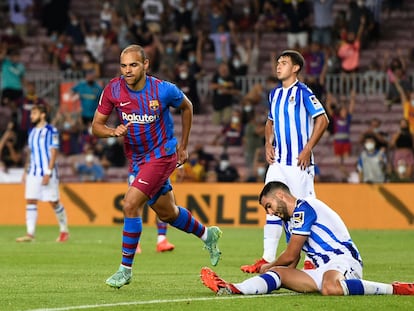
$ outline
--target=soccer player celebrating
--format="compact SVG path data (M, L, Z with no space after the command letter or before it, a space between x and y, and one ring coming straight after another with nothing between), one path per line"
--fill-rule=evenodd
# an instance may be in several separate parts
M265 126L265 143L266 161L270 164L266 174L265 183L272 181L280 181L288 185L294 195L301 197L311 195L315 196L314 185L314 164L312 151L328 126L328 118L322 105L310 89L304 84L298 80L298 75L304 65L304 58L299 52L292 50L285 50L276 59L276 75L281 84L270 92L268 101L269 105L268 119ZM275 260L276 253L282 230L282 222L279 217L267 214L264 229L264 249L262 258L251 265L242 265L241 270L247 273L258 273L262 265ZM311 269L312 263L305 259L305 266Z
M126 155L129 161L129 187L124 199L124 222L122 242L122 259L121 264L117 272L106 280L106 284L112 287L118 288L130 283L132 275L132 267L137 246L139 242L142 230L142 211L145 204L149 205L156 213L159 219L185 232L194 234L203 240L206 248L209 252L211 264L216 266L220 258L220 252L216 244L222 233L218 227L206 227L191 215L187 209L176 205L169 177L176 168L186 162L188 155L187 149L193 114L192 103L174 84L146 75L150 63L142 47L138 45L130 45L121 52L120 59L120 66L121 76L111 80L102 93L92 124L93 134L100 138L124 136L124 144ZM173 119L169 107L181 109L182 129L181 139L179 143L173 132ZM107 122L114 108L121 122L116 128L108 127Z
M323 202L311 196L301 199L294 197L287 186L280 182L269 182L264 187L259 197L259 202L265 209L267 214L276 215L284 221L284 228L288 244L283 253L274 261L261 267L262 274L248 279L241 283L229 283L220 278L216 273L209 268L202 268L201 273L202 283L218 294L242 294L246 295L270 293L280 288L285 288L302 293L310 293L319 292L323 295L375 295L379 294L414 295L414 283L404 283L396 282L389 284L362 280L363 264L359 251L351 238L347 228L338 214ZM309 270L300 270L296 268L300 258L301 250L315 263L316 268Z
M59 181L56 168L56 159L59 148L59 134L56 128L47 123L48 107L44 104L37 104L32 107L30 117L33 127L29 133L28 142L28 147L29 151L24 172L23 179L25 183L26 213L26 220L27 234L16 239L17 242L30 242L34 240L37 218L38 214L37 207L37 201L42 201L49 202L54 210L60 227L60 234L56 241L61 242L67 241L69 237L66 212L59 200Z

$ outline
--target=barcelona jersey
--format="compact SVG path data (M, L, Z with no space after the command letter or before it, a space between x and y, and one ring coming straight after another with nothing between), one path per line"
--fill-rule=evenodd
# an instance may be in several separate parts
M114 108L117 113L120 122L125 125L129 122L131 123L128 127L128 132L124 140L126 156L130 161L130 163L143 163L148 161L152 158L159 158L170 155L176 152L177 139L174 136L173 119L169 109L171 107L175 108L179 107L183 100L184 96L183 92L174 84L150 76L146 76L146 82L144 88L138 91L134 91L128 88L123 76L113 79L107 84L101 96L97 110L104 115L110 115Z

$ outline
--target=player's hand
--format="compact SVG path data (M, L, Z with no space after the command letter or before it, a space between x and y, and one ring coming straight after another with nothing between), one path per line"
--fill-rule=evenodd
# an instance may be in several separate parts
M128 124L121 124L116 127L114 131L114 135L117 137L124 136L127 134L128 130L128 126L130 126L131 122L126 123Z
M48 185L50 180L50 176L48 175L44 175L42 181L42 185L46 186L47 185Z
M272 263L265 263L267 264L263 264L260 268L260 269L259 273L262 274L266 272L271 268L272 268Z
M266 160L269 165L270 165L274 163L275 161L275 151L273 145L265 143Z
M310 164L311 154L311 150L307 148L306 147L302 150L297 159L297 166L299 166L301 170L305 170Z
M177 152L177 165L175 166L179 167L185 163L187 161L188 157L188 150L179 146L178 145Z

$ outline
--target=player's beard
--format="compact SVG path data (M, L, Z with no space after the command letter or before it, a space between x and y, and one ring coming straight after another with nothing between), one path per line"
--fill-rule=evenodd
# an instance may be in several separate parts
M41 118L39 117L37 117L37 118L33 120L32 118L31 122L34 127L35 127L41 122Z
M127 77L126 76L125 81L129 87L133 90L135 90L136 86L145 78L145 76L144 72L139 72L138 74L132 77Z
M276 211L277 216L281 218L282 220L287 221L291 218L290 217L288 214L287 204L284 201L277 199L277 207Z

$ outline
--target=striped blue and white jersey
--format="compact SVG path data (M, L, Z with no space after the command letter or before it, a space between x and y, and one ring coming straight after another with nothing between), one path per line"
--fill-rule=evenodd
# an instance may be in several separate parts
M308 197L303 200L298 200L294 211L290 221L284 223L284 227L288 243L292 234L305 236L309 236L302 249L317 267L324 265L337 256L344 256L351 257L358 261L362 264L362 259L358 250L352 239L346 226L340 216L333 210L323 202L313 197Z
M288 88L284 88L280 85L271 91L269 95L269 108L268 119L272 120L274 125L275 149L276 161L282 164L289 165L296 165L298 156L308 141L312 134L314 124L313 119L320 115L325 113L325 109L310 89L303 83L296 81L293 85ZM310 163L314 163L312 158Z
M28 171L28 175L39 176L44 176L45 170L47 170L49 166L49 162L51 157L51 149L59 149L59 134L56 128L49 124L45 124L47 125L41 128L36 127L32 128L29 134L28 141L28 145L30 153L30 163ZM52 170L52 174L56 174L56 167Z

